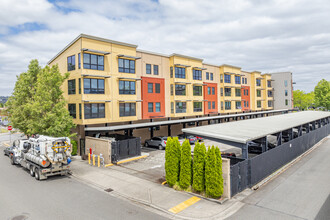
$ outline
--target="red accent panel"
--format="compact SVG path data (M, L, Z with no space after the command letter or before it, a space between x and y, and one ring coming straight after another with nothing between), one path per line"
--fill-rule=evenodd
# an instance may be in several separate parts
M204 114L218 113L218 99L217 95L218 95L217 87L217 83L209 83L205 82L203 83L208 85L203 86L204 88L203 87L204 100L208 100L206 101L204 101ZM215 102L215 109L212 109L212 102ZM216 94L212 95L212 88L214 88ZM208 108L208 102L211 102L211 109ZM211 93L209 96L208 92L208 88L211 88Z
M141 97L143 101L142 102L142 118L145 119L149 119L155 117L164 117L165 115L165 80L162 78L140 77L142 78L141 86ZM148 93L148 83L153 83L153 93ZM155 86L156 82L160 84L160 93L155 93ZM153 102L153 112L148 112L148 104L149 102ZM161 111L159 112L155 112L156 108L156 102L160 102L161 107Z
M241 101L242 99L241 105L242 107L242 111L246 111L251 109L250 91L250 86L241 86ZM244 101L248 102L248 106L246 107L244 107ZM245 96L244 93L244 89L245 91Z

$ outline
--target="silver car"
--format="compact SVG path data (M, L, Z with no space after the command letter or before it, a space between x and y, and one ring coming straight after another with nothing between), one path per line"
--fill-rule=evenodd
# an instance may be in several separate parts
M167 137L153 137L153 138L146 140L145 141L145 147L159 147L157 148L161 150L165 149L166 145Z

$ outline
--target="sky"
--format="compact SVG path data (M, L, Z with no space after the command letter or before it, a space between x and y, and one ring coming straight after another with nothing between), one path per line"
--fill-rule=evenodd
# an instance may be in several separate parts
M168 54L177 53L204 59L204 62L218 65L227 64L241 67L245 71L258 71L265 73L288 71L293 72L294 89L300 89L308 92L313 90L318 81L322 79L330 80L330 0L322 0L222 0L99 0L95 1L81 0L0 0L0 95L11 95L14 87L17 75L26 71L31 59L38 59L41 66L46 66L47 62L75 38L82 33L138 45L139 49Z

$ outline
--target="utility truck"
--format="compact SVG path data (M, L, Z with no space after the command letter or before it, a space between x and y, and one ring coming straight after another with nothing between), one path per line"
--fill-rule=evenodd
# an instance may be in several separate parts
M14 143L13 149L9 157L12 165L18 164L30 171L30 175L37 180L42 180L47 179L48 176L61 175L66 175L69 171L69 165L72 159L70 158L72 150L69 137L59 137L59 138L44 136L36 136L36 137L27 139L19 140Z

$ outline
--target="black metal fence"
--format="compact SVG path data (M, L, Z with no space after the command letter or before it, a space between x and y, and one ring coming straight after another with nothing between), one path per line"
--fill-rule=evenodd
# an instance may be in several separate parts
M141 154L141 138L139 137L134 137L116 134L112 135L110 135L116 139L116 142L112 142L111 149L111 160L114 164L120 160L136 156L140 156Z
M232 196L243 190L256 184L266 177L268 176L278 169L294 159L309 149L318 142L325 137L330 134L330 124L327 124L322 127L318 128L292 140L252 158L239 162L231 166L230 170L231 174L231 194Z

